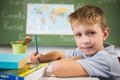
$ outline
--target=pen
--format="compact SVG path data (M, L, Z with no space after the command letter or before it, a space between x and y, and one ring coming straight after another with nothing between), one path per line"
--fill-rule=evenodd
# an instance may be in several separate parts
M36 50L36 54L35 54L36 56L39 52L38 51L38 46L37 37L38 36L34 35L35 41ZM40 63L40 59L38 58L37 64L39 64Z

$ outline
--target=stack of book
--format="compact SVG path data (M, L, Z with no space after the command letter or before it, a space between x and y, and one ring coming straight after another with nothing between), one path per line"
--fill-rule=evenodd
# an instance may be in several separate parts
M39 65L35 65L28 63L28 55L26 54L16 54L4 53L0 53L0 80L32 80L34 79L30 79L30 74L31 76L35 75L35 72L38 72L41 67L42 69L42 67L47 65L47 63L40 63ZM41 74L44 72L40 73Z

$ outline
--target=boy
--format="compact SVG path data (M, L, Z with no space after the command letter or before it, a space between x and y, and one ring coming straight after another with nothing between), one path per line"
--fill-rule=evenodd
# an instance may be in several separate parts
M75 49L71 51L53 51L49 52L46 54L45 55L39 54L35 56L35 51L31 57L31 61L32 63L36 63L38 58L39 58L41 62L46 62L56 60L58 60L53 66L52 71L56 77L73 77L86 76L97 77L101 77L108 78L114 80L120 80L120 64L117 58L117 55L114 50L114 46L107 44L104 43L104 42L108 37L109 33L109 29L107 26L106 20L103 12L99 7L90 5L87 5L80 8L71 14L69 16L70 21L74 35L75 40L78 48ZM57 59L61 59L59 60Z

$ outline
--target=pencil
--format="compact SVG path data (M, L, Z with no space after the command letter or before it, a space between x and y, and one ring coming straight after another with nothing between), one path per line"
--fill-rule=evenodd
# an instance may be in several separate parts
M25 45L28 45L32 39L33 38L29 38L25 43Z
M23 42L22 44L25 45L27 45L29 40L31 39L30 36L27 36Z
M34 35L35 40L36 52L36 56L39 52L38 51L38 46L37 37L38 36ZM41 63L40 62L40 59L38 58L37 64Z

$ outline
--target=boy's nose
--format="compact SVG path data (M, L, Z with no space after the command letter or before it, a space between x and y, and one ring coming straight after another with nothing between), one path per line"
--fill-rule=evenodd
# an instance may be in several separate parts
M89 44L90 42L90 41L89 37L86 36L82 36L82 40L81 43L84 44Z

